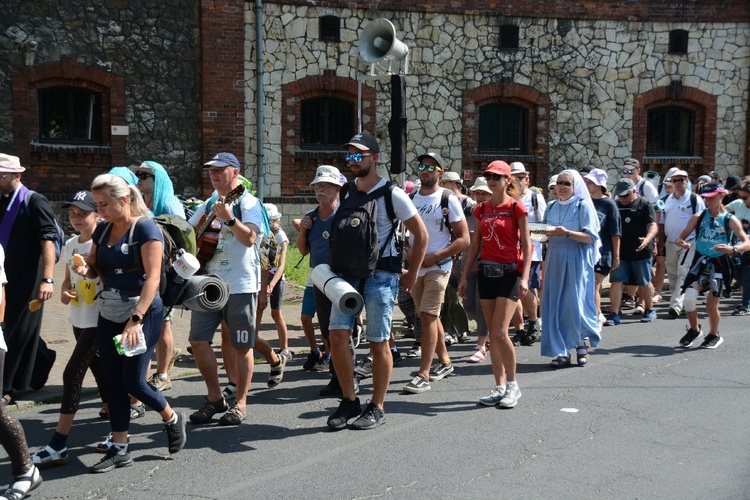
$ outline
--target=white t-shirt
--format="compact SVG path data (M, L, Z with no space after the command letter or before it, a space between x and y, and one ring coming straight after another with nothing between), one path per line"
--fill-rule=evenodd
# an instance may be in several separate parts
M230 229L222 224L218 239L216 251L206 266L206 274L216 274L229 285L230 294L257 293L260 289L260 261L258 248L261 241L263 215L258 200L247 192L240 200L240 222L253 224L260 229L253 247L247 247L236 239ZM194 227L198 225L205 212L206 203L203 203L196 211L189 221Z
M396 186L392 192L392 201L394 212L399 221L404 221L408 220L418 213L409 197L401 188ZM380 248L382 249L392 230L392 223L388 216L385 203L385 197L383 196L377 200L378 206L377 223ZM385 257L396 255L395 236L395 232L389 247L384 250L382 256ZM386 184L386 178L381 179L368 193L369 193Z
M527 188L525 195L519 199L523 203L527 210L529 215L528 222L541 223L544 219L547 204L543 196ZM532 260L533 262L542 261L542 244L538 242L532 242L533 246ZM537 206L536 211L534 208L533 196L536 196Z
M744 201L740 199L736 199L728 204L728 206L733 212L736 217L740 220L750 221L750 208L746 208Z
M703 200L700 196L696 196L695 212L693 212L691 202L691 191L686 191L681 198L676 198L674 193L668 196L665 202L663 212L659 220L659 224L663 224L666 240L671 243L675 243L686 226L691 217L696 213L700 213L705 208L705 204ZM686 238L686 242L695 239L695 230Z
M283 245L285 243L288 245L290 241L289 240L287 235L283 229L279 229L277 233L275 233L275 237L278 248L279 256ZM274 273L278 271L278 267L275 267L270 270ZM282 275L282 281L284 278Z
M646 178L641 177L640 181L635 185L636 191L638 195L645 198L652 204L656 204L659 200L659 196L657 188L650 182L645 179Z
M98 277L92 280L83 277L72 271L73 264L72 257L75 253L83 255L90 252L93 240L81 243L80 236L72 236L64 245L61 251L60 261L68 265L72 289L75 290L77 296L70 303L70 313L69 322L76 328L93 328L97 326L99 310L95 295L101 290L101 282Z
M428 254L436 252L445 248L451 244L450 230L445 224L445 218L441 206L442 192L444 188L440 188L435 193L428 195L422 195L417 191L412 201L425 225L429 236L427 250ZM464 213L459 200L452 192L449 197L448 208L448 219L451 224L465 219ZM451 271L452 267L452 258L446 258L428 268L422 267L419 271L419 276L423 276L433 270ZM413 237L410 237L410 242L413 246Z

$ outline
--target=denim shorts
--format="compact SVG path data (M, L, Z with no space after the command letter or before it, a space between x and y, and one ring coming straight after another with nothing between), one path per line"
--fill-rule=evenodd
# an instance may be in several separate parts
M369 342L384 342L389 340L392 320L392 316L398 289L399 275L388 271L376 270L374 276L367 278L365 282L363 297L365 306L367 323L366 337ZM356 316L344 314L334 305L331 310L329 330L353 330ZM351 277L341 276L357 289L361 280Z
M532 261L530 268L528 287L530 289L541 289L541 261Z
M305 288L302 302L301 313L302 316L307 316L314 317L316 313L316 309L314 299L313 286L306 286Z
M639 260L621 260L620 265L617 269L612 270L610 274L610 282L622 282L631 285L644 286L651 283L651 272L652 262L650 258Z

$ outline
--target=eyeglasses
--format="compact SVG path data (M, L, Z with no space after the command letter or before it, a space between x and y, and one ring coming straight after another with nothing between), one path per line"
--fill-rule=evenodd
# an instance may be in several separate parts
M633 175L635 173L635 169L624 169L623 172L624 174L629 175Z
M426 170L429 172L433 172L436 170L442 170L442 168L438 166L423 163L419 163L418 166L418 171L422 171Z
M568 181L558 181L557 184L557 186L562 186L569 187L573 186L573 183Z
M155 178L155 175L153 174L148 173L144 172L136 172L135 175L137 178L144 181L150 178Z
M507 176L498 174L483 174L483 177L487 180L499 181L499 180L503 179L507 180L508 178Z
M371 155L369 154L357 153L347 153L345 156L345 161L348 162L353 160L353 161L358 163L361 162L364 157L369 156Z
M670 182L675 183L683 183L687 182L687 179L676 179L672 178Z

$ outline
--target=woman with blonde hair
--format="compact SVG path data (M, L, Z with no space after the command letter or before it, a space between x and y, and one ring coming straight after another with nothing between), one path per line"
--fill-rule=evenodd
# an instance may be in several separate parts
M142 401L160 414L165 424L170 454L181 450L186 440L185 415L174 412L160 391L146 381L146 371L160 333L163 314L163 304L158 294L163 254L163 237L155 222L147 217L148 211L137 188L129 185L120 177L104 174L95 178L91 187L98 211L104 222L99 224L93 234L91 252L85 255L86 264L75 266L72 271L90 278L102 277L103 291L98 299L100 308L97 329L97 338L109 400L109 411L113 443L102 460L92 467L91 472L105 472L132 465L133 461L128 452L128 432L130 421L130 394ZM123 355L114 340L119 334Z
M495 161L489 164L483 175L493 195L489 200L478 205L473 212L477 225L464 259L462 276L457 290L465 298L468 292L467 277L479 257L478 289L482 308L489 329L491 362L496 386L487 396L480 399L479 403L488 406L497 405L502 408L514 408L522 394L516 380L516 357L514 345L508 334L509 325L517 306L518 301L528 290L528 282L531 263L531 247L527 209L518 199L521 193L512 181L509 165L502 161Z

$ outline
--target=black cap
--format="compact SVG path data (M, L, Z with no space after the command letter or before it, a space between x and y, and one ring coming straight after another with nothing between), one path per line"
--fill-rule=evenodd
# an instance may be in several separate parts
M85 191L80 191L74 194L73 198L68 202L62 205L62 208L68 208L71 206L75 206L85 211L93 212L97 211L97 209L92 192L84 190Z
M370 134L366 132L362 132L353 136L350 141L341 147L345 149L350 146L354 147L361 150L367 150L371 151L375 153L379 153L379 146L377 140Z

